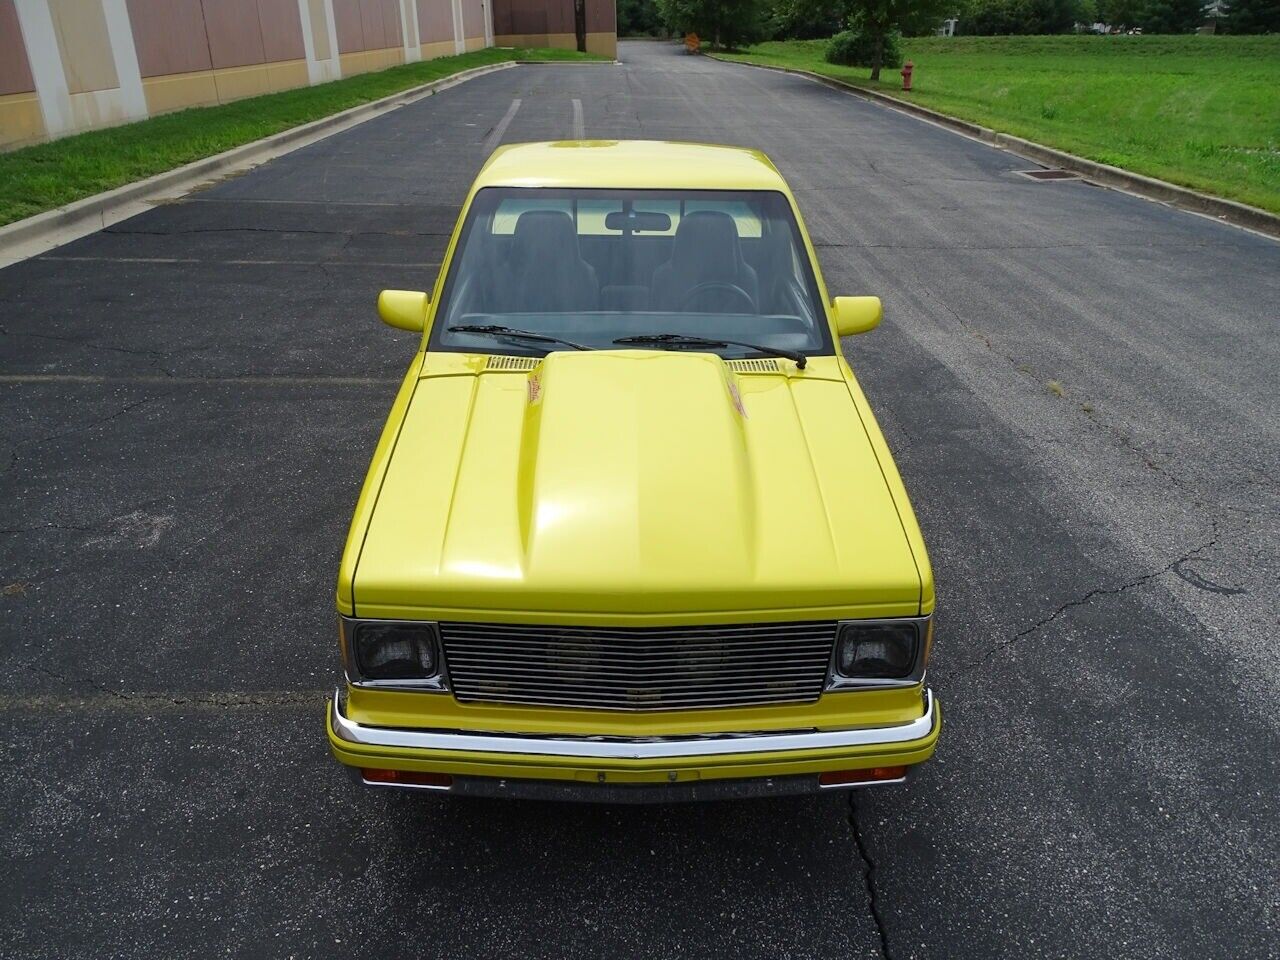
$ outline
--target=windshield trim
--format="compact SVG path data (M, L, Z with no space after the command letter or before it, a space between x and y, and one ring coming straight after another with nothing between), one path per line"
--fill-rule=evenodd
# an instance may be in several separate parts
M426 344L427 352L500 355L541 358L562 348L552 344L541 346L532 342L525 344L494 340L492 349L478 351L472 346L442 343L447 329L444 320L466 243L476 222L474 211L481 196L496 193L506 196L537 195L554 198L557 194L575 197L590 194L603 198L633 199L639 196L679 194L683 200L722 199L746 194L775 196L781 198L786 208L793 241L801 262L805 284L816 311L815 325L821 346L804 350L806 357L834 356L836 350L812 255L800 225L799 213L790 197L778 190L758 189L609 188L599 187L531 187L489 186L476 191L465 209L456 242L451 250L445 276L438 297L432 307L432 321ZM767 358L775 355L732 347L726 348L707 348L708 352L733 360ZM620 351L628 348L615 346Z

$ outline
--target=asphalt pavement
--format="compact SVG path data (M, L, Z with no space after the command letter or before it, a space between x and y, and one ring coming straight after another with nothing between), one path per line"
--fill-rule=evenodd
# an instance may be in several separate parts
M472 80L0 273L0 818L0 957L204 957L1280 957L1280 743L1274 706L1280 686L1280 499L1277 495L1280 243L1086 182L1034 182L1017 174L1034 163L805 79L687 56L670 44L622 43L620 66L525 66ZM894 450L930 546L940 601L932 677L948 721L937 756L908 787L821 798L637 809L430 798L356 789L326 754L322 704L338 675L332 602L337 560L360 481L415 338L381 326L373 309L379 288L430 286L466 187L494 143L585 136L690 139L760 146L794 186L833 294L880 294L886 323L844 345Z

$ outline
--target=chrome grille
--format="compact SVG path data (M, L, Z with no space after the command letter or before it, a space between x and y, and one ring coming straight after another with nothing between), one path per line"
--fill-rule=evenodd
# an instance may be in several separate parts
M739 706L812 701L822 694L836 628L833 621L641 628L610 628L464 623L439 624L451 686L458 700L637 711Z

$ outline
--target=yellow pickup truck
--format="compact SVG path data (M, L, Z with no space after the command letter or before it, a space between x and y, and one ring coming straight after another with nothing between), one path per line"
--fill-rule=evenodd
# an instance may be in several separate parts
M640 802L771 796L900 783L935 751L942 710L924 678L933 636L934 586L924 544L894 461L838 341L878 326L882 306L875 296L829 298L793 195L774 165L758 151L720 146L638 141L569 141L506 146L493 153L470 190L432 292L384 290L377 305L384 322L422 334L420 346L397 393L356 507L338 576L337 603L344 677L327 710L327 733L333 755L366 785L478 796Z

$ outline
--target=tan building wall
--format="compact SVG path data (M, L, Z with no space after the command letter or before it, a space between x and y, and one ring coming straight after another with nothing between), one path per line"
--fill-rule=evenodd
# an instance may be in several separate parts
M577 48L577 39L573 0L492 0L494 43L499 46L530 47ZM585 46L587 51L612 58L617 56L615 0L586 0L585 15Z
M457 52L453 4L452 0L415 0L420 44L420 54L423 59L429 59L440 56L452 55Z
M44 139L45 127L15 7L14 0L0 0L0 148L12 143L21 143Z
M138 64L149 115L189 107L223 103L246 97L307 85L309 78L300 7L294 0L127 0Z
M343 76L387 68L405 62L404 43L402 29L402 12L400 0L332 0Z
M492 45L576 47L572 0L0 0L0 150L183 108L217 104ZM587 50L613 56L617 48L613 0L587 0Z

